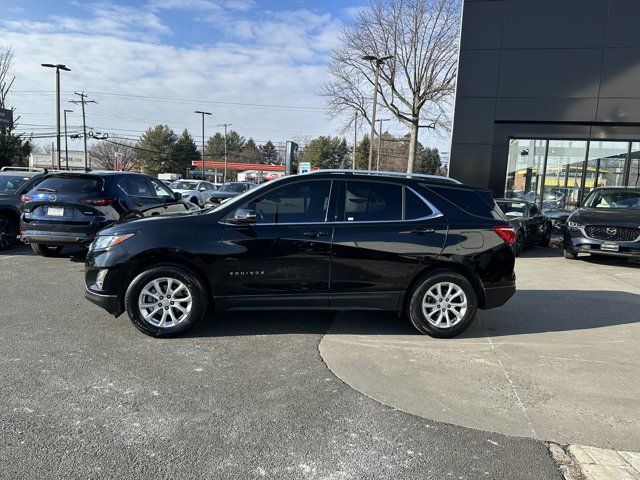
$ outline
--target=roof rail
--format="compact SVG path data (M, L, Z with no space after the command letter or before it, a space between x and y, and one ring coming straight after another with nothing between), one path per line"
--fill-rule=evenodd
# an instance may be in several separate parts
M0 168L0 171L12 171L33 172L40 172L47 173L47 169L46 168L26 167L7 166Z
M307 173L304 175L309 175L325 173L338 173L348 175L369 175L374 176L378 175L383 176L392 176L406 178L413 178L429 180L435 180L458 184L462 183L452 178L434 175L415 173L411 173L391 171L361 170L333 169L319 169Z

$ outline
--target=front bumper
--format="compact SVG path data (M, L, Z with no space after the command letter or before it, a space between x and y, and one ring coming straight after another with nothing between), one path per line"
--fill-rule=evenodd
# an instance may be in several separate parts
M109 313L116 316L120 314L120 308L118 304L118 299L117 295L110 295L100 294L91 290L87 286L85 289L85 298L104 309Z
M572 228L570 231L565 232L563 248L572 253L584 253L617 257L633 258L640 257L640 242L613 242L591 238L583 234L581 230ZM618 247L618 251L603 250L601 245L606 243L615 243Z

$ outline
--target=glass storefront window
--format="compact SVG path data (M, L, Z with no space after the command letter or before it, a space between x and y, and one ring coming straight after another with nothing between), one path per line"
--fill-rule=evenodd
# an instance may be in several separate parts
M505 198L521 198L535 202L540 197L542 186L542 178L547 141L545 140L527 140L515 139L510 141L505 194Z
M631 149L630 161L629 174L627 181L627 185L632 186L640 186L640 142L633 142Z
M589 157L587 165L587 182L585 182L585 190L588 191L596 186L621 186L625 184L624 173L629 144L628 142L591 141L589 147Z
M527 200L536 204L545 212L564 210L575 210L592 188L606 186L640 186L640 142L587 140L560 140L510 139L505 192L505 198L517 198Z
M586 155L587 141L555 140L550 140L546 165L544 192L542 203L542 210L574 210L579 204L584 162Z

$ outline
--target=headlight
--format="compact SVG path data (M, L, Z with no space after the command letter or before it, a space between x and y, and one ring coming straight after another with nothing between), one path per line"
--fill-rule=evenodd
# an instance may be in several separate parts
M184 192L181 194L182 198L188 197L191 194L188 192Z
M583 225L573 221L566 222L570 228L574 228L578 229L583 227Z
M103 250L121 243L133 236L135 234L131 233L129 234L121 234L100 236L96 237L95 241L91 245L90 250Z

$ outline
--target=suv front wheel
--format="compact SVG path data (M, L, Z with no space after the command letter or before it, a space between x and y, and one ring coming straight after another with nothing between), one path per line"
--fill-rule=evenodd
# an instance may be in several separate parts
M15 243L18 233L18 229L16 221L12 218L4 214L0 214L0 250L4 250L9 248Z
M469 327L475 318L477 310L477 297L474 289L470 282L463 276L455 272L439 271L427 276L412 290L407 308L407 314L414 327L422 333L438 338L448 338L453 337L461 333Z
M205 288L201 280L191 271L175 265L166 264L149 268L138 275L131 283L125 294L125 306L131 321L139 330L148 335L156 337L166 337L177 336L192 328L201 321L206 311L207 305L207 296Z

